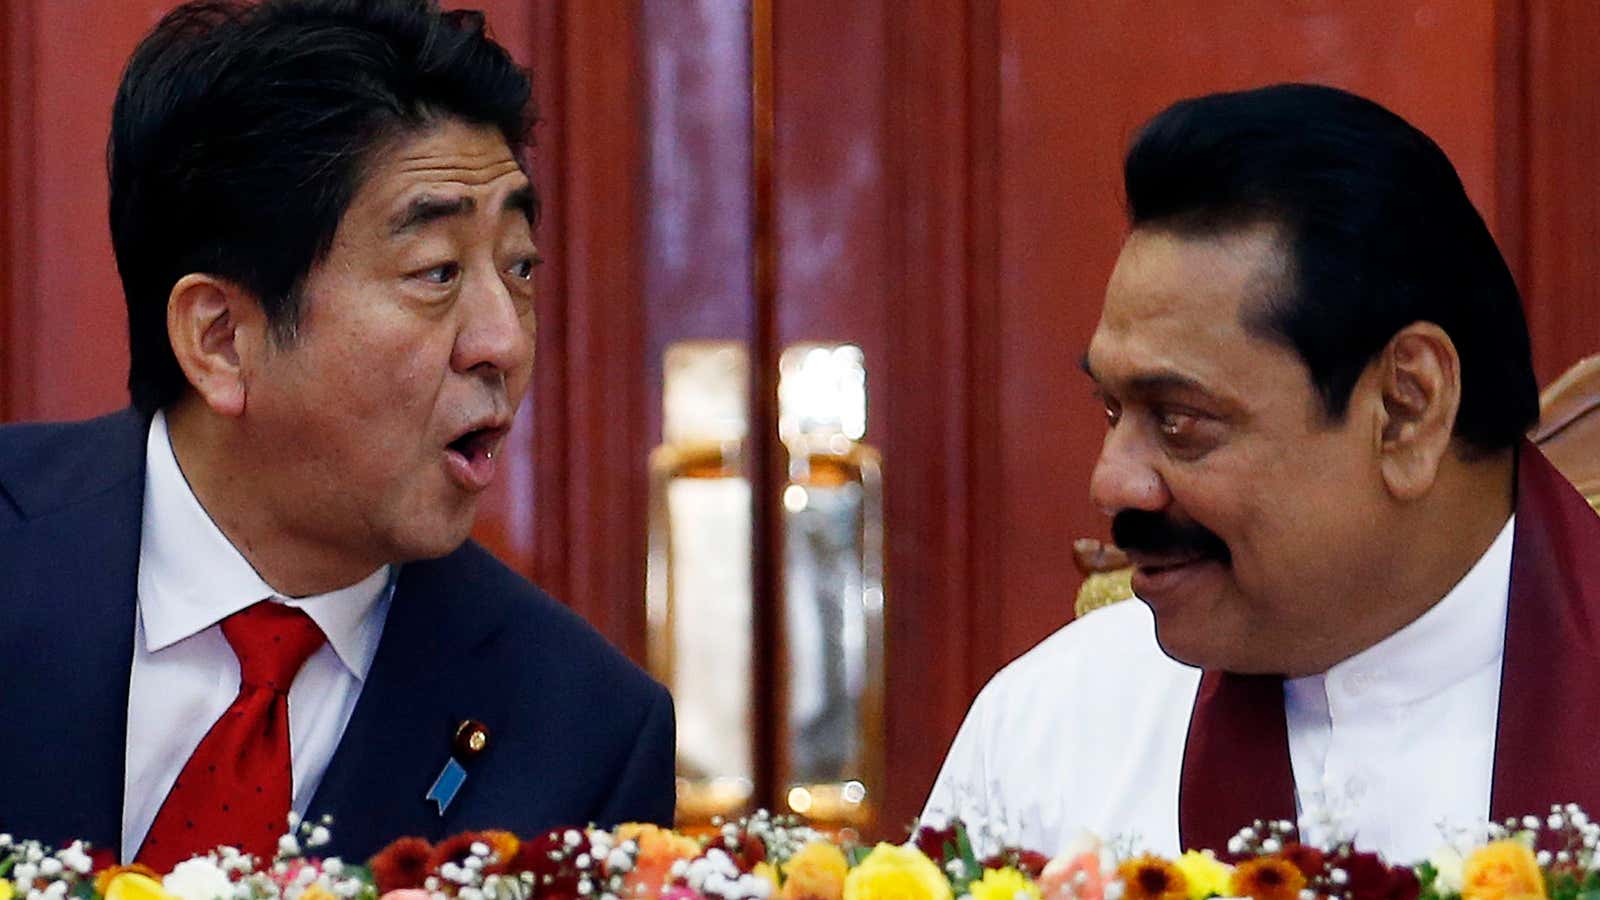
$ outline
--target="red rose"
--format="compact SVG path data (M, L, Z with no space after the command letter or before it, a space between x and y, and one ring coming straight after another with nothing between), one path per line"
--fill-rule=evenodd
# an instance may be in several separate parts
M957 839L957 822L952 822L948 827L940 829L931 828L926 826L918 828L913 837L914 844L925 856L942 866L952 858Z
M1325 874L1325 854L1320 849L1299 843L1290 843L1281 851L1281 856L1294 865L1309 880L1317 878Z

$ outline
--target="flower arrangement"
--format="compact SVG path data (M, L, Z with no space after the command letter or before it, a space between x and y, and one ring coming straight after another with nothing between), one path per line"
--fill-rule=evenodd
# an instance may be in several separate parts
M825 835L797 820L759 812L698 839L651 825L557 829L526 839L501 831L470 832L436 843L401 837L362 866L314 856L332 824L292 821L273 861L262 861L225 847L181 863L166 874L140 866L100 865L81 841L58 850L0 834L0 900L792 900L1206 900L1213 897L1293 900L1600 900L1600 829L1578 806L1569 806L1487 827L1486 839L1466 848L1447 847L1417 866L1396 866L1349 846L1320 848L1299 844L1289 822L1255 822L1218 851L1190 851L1174 859L1123 850L1086 834L1052 858L1024 848L1007 848L980 860L964 824L918 826L904 844L863 845Z

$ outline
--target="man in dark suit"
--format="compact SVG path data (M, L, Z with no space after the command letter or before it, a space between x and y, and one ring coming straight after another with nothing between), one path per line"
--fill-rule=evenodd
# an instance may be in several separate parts
M670 697L576 617L466 539L532 369L535 195L519 159L532 117L528 80L470 12L441 13L430 0L269 0L258 5L192 2L168 15L133 54L116 99L110 147L111 228L129 313L132 409L89 422L0 428L0 714L15 734L0 744L0 828L49 841L80 837L162 868L221 842L270 856L289 813L334 817L332 853L362 860L392 838L494 826L525 834L564 823L672 819L674 725Z

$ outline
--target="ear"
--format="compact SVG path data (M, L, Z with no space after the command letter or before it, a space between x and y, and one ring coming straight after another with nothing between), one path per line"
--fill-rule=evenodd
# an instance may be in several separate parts
M245 408L247 389L246 367L240 361L252 356L249 344L263 335L261 310L253 295L229 281L204 273L191 273L182 277L170 291L167 309L167 331L174 354L188 381L203 402L216 413L228 416L240 416Z
M1380 437L1380 473L1391 494L1401 500L1418 500L1432 488L1451 443L1461 395L1459 356L1448 334L1431 322L1416 322L1400 330L1387 344L1376 362L1382 402Z

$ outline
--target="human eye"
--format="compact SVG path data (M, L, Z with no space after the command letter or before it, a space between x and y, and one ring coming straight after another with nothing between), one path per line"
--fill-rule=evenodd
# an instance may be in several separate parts
M1220 436L1217 432L1217 422L1209 417L1196 411L1177 407L1158 407L1153 412L1154 422L1163 442L1172 454L1181 458L1195 458L1209 451L1219 442Z
M437 285L448 285L453 283L460 274L460 265L452 260L417 271L413 276L427 283Z
M536 253L518 258L507 270L515 278L526 281L532 280L535 268L544 261Z

